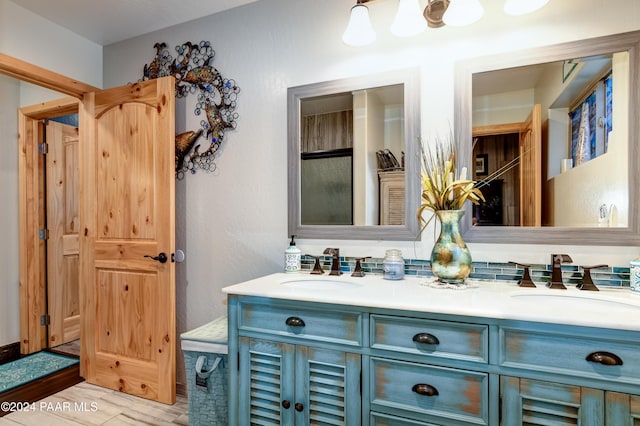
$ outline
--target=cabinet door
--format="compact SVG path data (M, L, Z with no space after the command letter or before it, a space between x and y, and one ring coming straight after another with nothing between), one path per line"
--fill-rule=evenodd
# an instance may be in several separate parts
M611 392L606 392L606 425L619 426L640 426L640 396Z
M361 425L361 405L360 382L361 355L338 351L307 347L245 337L239 337L239 423L245 425L298 425L303 426L320 424L327 425Z
M294 417L294 373L295 351L294 345L243 337L239 337L239 377L238 414L239 424L246 425L292 425Z
M357 354L347 353L340 351L322 349L303 346L296 346L296 424L301 426L314 425L361 425L361 401L360 384L361 356Z
M547 424L593 426L604 426L604 391L588 388L514 377L501 376L501 426L516 426L532 424Z

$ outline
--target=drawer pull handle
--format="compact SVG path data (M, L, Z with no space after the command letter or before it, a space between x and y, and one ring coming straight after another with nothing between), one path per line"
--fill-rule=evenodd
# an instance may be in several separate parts
M420 343L427 344L436 345L440 343L438 338L435 336L431 334L427 333L419 333L415 335L414 335L412 340L415 342Z
M303 408L303 404L299 403L296 403L294 407L297 412L302 412L304 407Z
M586 358L587 361L592 362L599 363L603 365L612 366L619 366L624 364L621 358L615 354L608 352L594 352L589 354Z
M439 394L438 390L434 387L430 385L426 384L416 384L412 387L412 391L420 395L425 396L435 396L439 395Z
M290 317L285 320L286 325L294 327L303 327L305 326L305 322L300 318L296 317Z
M289 409L291 405L290 401L288 400L283 400L282 403L282 407L286 409Z

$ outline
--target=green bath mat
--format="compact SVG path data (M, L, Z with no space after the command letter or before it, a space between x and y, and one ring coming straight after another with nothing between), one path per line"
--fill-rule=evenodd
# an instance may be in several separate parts
M58 354L46 352L38 352L8 363L0 365L0 393L17 387L55 372L79 363L79 359Z

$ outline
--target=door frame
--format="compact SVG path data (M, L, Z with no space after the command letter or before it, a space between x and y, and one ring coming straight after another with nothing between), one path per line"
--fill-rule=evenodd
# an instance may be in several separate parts
M21 353L26 354L36 352L47 347L46 334L44 327L40 325L40 317L46 313L46 260L43 240L39 240L39 231L43 213L43 198L44 194L40 178L41 168L38 156L38 120L68 114L78 110L79 103L85 93L97 90L97 88L43 68L4 54L0 54L0 73L71 96L66 98L19 109L19 239L20 313L20 339Z
M44 228L46 189L44 185L45 161L38 148L43 131L39 131L41 120L78 112L79 100L71 96L60 99L22 108L18 110L19 178L19 240L20 312L20 345L22 354L33 353L48 347L46 327L41 323L41 317L47 313L46 240L40 238L39 231Z

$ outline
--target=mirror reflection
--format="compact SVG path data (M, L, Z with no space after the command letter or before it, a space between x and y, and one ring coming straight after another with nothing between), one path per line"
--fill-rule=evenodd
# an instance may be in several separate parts
M478 226L624 227L628 226L628 187L627 158L629 99L629 55L626 50L506 69L475 73L472 77L472 161L475 179L479 181L486 201L473 209L472 225Z
M289 234L301 238L383 240L414 240L418 234L419 229L415 213L418 209L420 192L418 142L420 131L419 98L420 97L418 69L405 69L288 88L288 166Z
M301 220L303 225L404 225L404 201L405 187L404 180L404 111L403 84L397 84L302 99L300 103L301 127L300 155L301 187Z
M640 240L640 217L633 207L638 203L637 187L640 183L640 172L636 166L640 158L640 147L637 143L640 126L637 118L640 107L638 94L640 79L640 30L461 61L456 65L455 132L461 142L459 155L484 173L477 177L491 180L491 176L508 164L511 158L503 152L489 152L487 146L499 142L481 141L481 137L518 133L518 165L517 182L508 183L506 172L495 175L494 179L502 179L502 225L482 224L470 206L466 206L461 228L466 242L522 244L615 245L636 245ZM500 89L497 80L532 80L538 82L533 86L513 86ZM531 121L533 130L540 116L540 136L520 123ZM499 214L485 213L481 220L499 222ZM593 93L605 102L592 109ZM520 68L538 76L535 80L519 74ZM514 190L505 196L504 188L510 184ZM523 91L527 96L521 99L512 95ZM498 111L506 118L493 119ZM526 176L535 176L534 182L528 182ZM580 72L591 68L595 71ZM534 110L540 108L539 116Z

